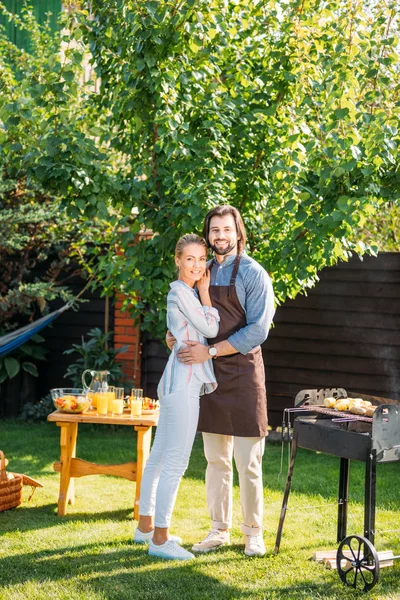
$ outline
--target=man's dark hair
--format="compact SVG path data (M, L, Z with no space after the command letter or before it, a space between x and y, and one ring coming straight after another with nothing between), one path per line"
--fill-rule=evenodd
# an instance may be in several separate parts
M209 240L210 222L213 216L217 216L222 217L226 215L232 215L236 226L236 230L238 238L237 249L238 254L242 253L245 247L247 238L245 227L241 216L239 212L235 207L228 205L219 205L215 207L206 215L203 230L203 236L207 243L208 247L210 247Z

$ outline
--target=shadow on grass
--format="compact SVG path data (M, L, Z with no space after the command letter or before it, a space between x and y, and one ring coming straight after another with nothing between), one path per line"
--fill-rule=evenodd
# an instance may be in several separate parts
M68 514L63 517L59 517L57 513L57 504L53 503L38 507L21 507L0 513L0 529L3 534L16 531L23 532L39 530L73 522L83 522L96 524L96 522L113 520L133 522L133 509L111 510L89 513L87 512Z
M81 589L82 597L90 590L99 593L102 597L112 600L122 600L134 598L148 599L199 599L268 598L293 599L316 598L355 598L353 591L343 586L335 573L324 573L318 565L315 578L289 584L282 580L282 586L272 583L269 576L277 564L271 556L256 560L260 574L258 579L253 579L246 590L245 577L236 585L223 583L216 575L222 570L236 568L250 564L240 551L232 557L232 549L220 552L216 555L202 557L186 563L159 560L149 557L146 548L127 544L114 543L105 545L95 544L63 547L23 554L17 556L0 559L0 581L3 586L23 585L28 582L59 582L63 587L68 580ZM385 594L395 593L399 588L395 577L385 584ZM289 564L285 581L292 579Z

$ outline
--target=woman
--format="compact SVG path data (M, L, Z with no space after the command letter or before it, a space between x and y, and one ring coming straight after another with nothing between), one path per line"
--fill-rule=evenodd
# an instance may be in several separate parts
M197 428L200 396L215 390L217 386L211 358L203 364L187 365L177 360L177 352L189 338L206 344L206 338L215 337L218 333L219 314L212 306L209 292L210 276L206 269L207 249L205 241L195 234L187 234L180 238L175 248L175 262L178 268L178 280L171 283L167 301L167 325L177 341L170 356L157 390L160 402L160 416L154 443L142 477L138 526L133 541L139 543L149 542L149 555L168 559L189 560L195 556L180 546L182 539L169 535L170 521L180 481L187 467Z

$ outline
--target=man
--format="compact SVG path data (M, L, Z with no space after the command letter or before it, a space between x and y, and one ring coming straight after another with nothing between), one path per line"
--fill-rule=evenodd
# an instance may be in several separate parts
M187 347L178 352L179 359L187 364L203 363L212 355L218 387L214 392L201 397L199 423L198 430L203 432L204 450L208 464L206 472L206 486L207 502L212 524L211 530L205 539L193 546L194 551L207 552L230 543L229 532L232 519L232 505L233 455L238 470L243 521L241 528L245 538L245 554L249 556L262 556L266 553L262 535L263 507L262 459L267 428L267 407L264 366L260 346L267 337L274 313L274 296L271 281L265 270L245 253L246 233L242 219L237 209L228 205L220 205L211 210L205 218L203 235L215 255L209 266L211 274L210 293L213 305L219 312L221 317L218 337L209 341L210 347L194 341L187 341Z

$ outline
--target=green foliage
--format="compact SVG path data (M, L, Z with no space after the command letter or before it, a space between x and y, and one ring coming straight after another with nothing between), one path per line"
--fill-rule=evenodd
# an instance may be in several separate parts
M355 238L362 238L365 243L378 243L379 251L392 252L400 252L400 202L387 201L382 203L372 218L368 220L362 229L358 228L354 233Z
M117 355L126 351L128 347L126 346L116 349L108 346L112 341L112 332L105 333L98 328L94 328L88 332L87 336L90 340L86 341L82 335L82 344L73 344L71 349L64 351L64 354L78 354L79 356L73 364L69 365L64 377L71 379L75 387L82 387L82 374L85 369L98 370L106 370L110 372L109 383L113 385L120 385L124 377L121 365L117 359Z
M76 30L73 39L68 32L54 34L47 25L38 26L31 10L23 6L20 17L9 13L0 1L0 11L28 36L30 52L18 48L0 31L0 231L1 236L0 251L2 275L1 299L3 320L8 323L13 313L30 314L37 304L42 311L48 301L60 296L64 300L71 298L67 288L57 281L57 277L70 261L72 255L90 269L85 262L85 244L95 245L96 240L106 244L109 225L106 219L114 196L123 199L122 165L115 166L116 154L100 147L97 118L91 109L90 97L94 92L93 80L87 78L82 58L84 49ZM50 258L53 262L48 265L48 271L41 281L30 281L28 277L31 267ZM85 226L83 222L83 207L90 220ZM66 205L69 209L69 216L61 207Z
M75 273L71 266L71 256L74 251L74 241L80 234L75 224L71 223L60 212L55 198L44 194L42 190L27 186L26 180L8 174L7 158L2 163L4 179L0 184L0 328L13 329L22 317L48 312L49 302L58 298L67 301L73 298L67 286L63 285L63 277ZM0 154L0 160L6 158Z
M98 200L102 206L102 214L107 216L113 193L123 197L121 179L110 157L116 154L102 150L98 141L97 119L90 108L90 97L94 92L93 81L87 79L82 61L83 47L77 31L74 40L68 34L52 32L48 24L39 27L30 8L23 6L19 16L11 14L0 1L0 12L24 33L30 52L16 47L0 28L0 330L9 331L49 310L49 302L58 299L69 302L73 297L68 287L68 279L81 271L75 267L78 260L90 272L90 267L85 260L85 246L90 243L94 257L102 251L96 243L106 243L109 223L99 217ZM21 350L6 357L0 363L0 381L15 375L21 367L36 375L34 363L23 359L28 346L24 345ZM82 206L91 220L84 226ZM69 215L61 207L68 203Z
M37 421L46 421L49 414L54 411L54 406L50 393L45 396L38 402L29 402L24 404L21 411L20 415L20 419L24 421L30 422Z
M36 361L45 360L45 356L48 351L44 348L37 345L44 342L44 338L38 334L35 334L31 339L31 340L23 344L16 350L4 356L0 356L0 386L7 378L11 379L18 375L21 369L36 377L38 376Z
M249 235L249 252L269 270L279 302L315 284L320 268L347 259L353 253L376 253L376 246L354 237L354 230L363 227L382 202L399 198L398 126L400 109L398 19L395 2L350 3L346 0L309 2L214 0L180 2L140 0L102 2L96 0L80 5L91 10L72 13L70 29L81 32L88 43L100 82L100 92L95 98L106 141L129 159L133 175L128 198L117 199L114 226L120 253L115 257L114 245L98 263L97 274L108 293L116 289L127 294L134 315L141 317L143 328L163 336L165 296L173 273L173 248L178 236L187 231L200 231L205 213L216 204L229 202L241 210ZM107 204L103 198L86 201L81 210L105 212ZM134 234L148 227L157 234L151 239L145 236L133 247ZM138 207L139 217L132 225L132 207Z
M0 1L0 11L29 36L30 53L18 48L3 35L0 36L0 108L2 156L7 158L7 169L10 174L17 174L35 189L39 186L69 208L70 217L81 218L83 209L91 217L99 216L98 200L101 207L101 216L107 217L113 197L124 198L123 182L110 157L115 155L100 145L97 121L92 112L90 99L94 92L94 82L86 73L83 58L84 46L79 40L81 33L77 28L73 33L66 30L54 33L47 25L39 26L31 9L23 7L20 16L9 13Z

